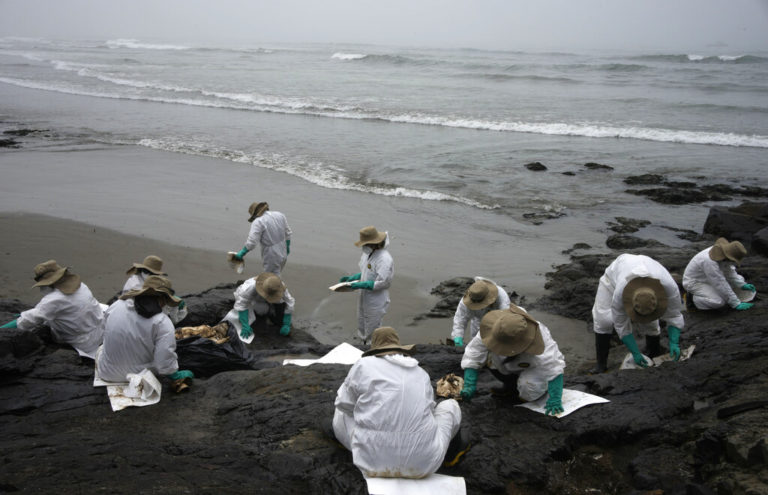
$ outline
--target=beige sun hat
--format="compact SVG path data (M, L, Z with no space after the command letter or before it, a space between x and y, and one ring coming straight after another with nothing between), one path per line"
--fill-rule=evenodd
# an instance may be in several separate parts
M278 276L269 272L264 272L255 277L255 285L257 293L269 303L278 303L282 300L285 289L285 286Z
M355 246L359 247L368 244L378 244L386 239L387 233L378 231L374 226L367 226L359 231L359 241L355 242Z
M247 222L253 222L254 219L260 216L270 208L267 202L253 202L249 207L248 211L250 216Z
M69 272L69 267L62 267L54 260L49 260L35 266L34 271L34 280L37 282L31 287L52 286L67 295L72 294L81 286L81 280L79 275Z
M171 306L177 306L181 302L180 298L176 297L170 280L165 277L157 275L150 275L144 282L142 288L131 290L119 297L124 300L143 295L151 295L162 296L165 300L165 304Z
M622 300L625 310L631 321L638 323L648 323L660 318L666 311L667 307L667 298L666 293L660 281L651 277L638 277L629 281L625 287L622 294Z
M718 238L709 252L710 258L715 261L722 261L727 259L739 264L747 253L746 249L741 242L737 241L728 242L726 238Z
M397 332L391 327L380 327L375 329L371 337L371 347L361 355L364 357L367 356L378 355L376 356L395 354L410 354L414 345L401 345L399 339Z
M495 283L485 280L477 280L467 290L462 299L463 303L471 310L478 310L486 307L495 302L498 296L498 289Z
M511 304L509 308L501 310L494 310L489 312L481 319L480 328L481 339L487 349L496 354L504 356L514 356L523 352L534 355L539 355L544 351L545 345L537 321L521 308Z
M136 273L140 269L145 269L152 273L156 275L167 276L167 274L162 271L163 260L157 256L153 255L148 255L150 256L145 257L142 263L133 263L133 266L128 270L127 270L126 274L131 275Z

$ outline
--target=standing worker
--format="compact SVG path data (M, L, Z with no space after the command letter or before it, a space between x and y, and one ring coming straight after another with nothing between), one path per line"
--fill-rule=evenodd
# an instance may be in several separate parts
M479 332L481 318L490 311L509 308L510 300L506 291L493 281L480 277L475 277L475 281L467 290L457 307L453 321L452 338L455 346L464 346L463 338L466 330L467 322L470 322L470 341Z
M345 380L338 390L334 405L333 429L336 437L352 454L354 464L368 477L423 478L435 472L444 464L453 466L469 448L468 438L460 433L461 411L456 399L448 399L436 404L430 377L410 355L413 345L401 345L396 331L390 327L380 327L373 332L371 346L351 368Z
M238 287L234 293L235 301L233 309L228 312L224 319L232 326L243 341L251 342L253 334L252 328L256 321L264 322L268 319L275 325L280 325L280 335L287 336L290 332L295 300L279 277L273 273L264 272L256 277L250 278Z
M614 328L622 341L630 351L636 364L642 367L648 366L638 347L633 331L645 336L647 353L650 358L661 355L659 318L663 317L667 324L667 331L669 338L670 355L677 361L680 356L679 340L680 332L684 325L684 319L682 315L682 302L677 284L667 270L658 262L648 256L629 254L622 254L609 265L600 279L592 313L594 325L597 365L591 372L600 373L606 371L611 338Z
M133 263L126 273L129 277L126 281L122 290L122 295L132 290L141 289L148 276L155 275L167 277L167 274L162 271L163 264L163 260L157 256L153 255L149 255L144 258L143 263ZM187 315L186 303L181 299L178 305L164 305L163 312L167 314L174 325L184 319Z
M684 272L682 284L696 308L704 310L720 308L727 304L732 308L738 310L746 310L752 307L753 303L743 302L734 291L738 289L752 292L752 298L756 290L754 285L746 283L744 277L737 273L735 266L739 264L746 254L746 250L740 241L729 242L724 238L718 238L714 245L700 252L691 259Z
M279 212L269 210L269 205L265 202L253 202L248 210L250 216L248 220L252 224L244 246L234 257L242 262L244 256L258 245L261 245L261 253L264 271L272 273L279 276L285 265L290 250L291 236L292 232L287 222L285 215Z
M39 287L43 297L34 308L21 313L18 318L4 325L0 328L18 328L22 330L31 330L44 324L50 327L53 340L58 343L69 344L81 355L93 359L102 342L104 318L104 311L87 286L81 280L79 276L71 272L68 267L60 267L55 260L50 260L35 266L34 273L35 287Z
M369 226L359 230L359 240L353 244L358 247L362 247L362 253L359 264L360 272L354 275L341 277L340 282L353 282L350 287L354 289L361 289L358 304L358 335L365 345L369 341L374 330L380 326L383 318L387 311L390 301L388 290L391 284L394 273L394 265L392 257L387 248L389 244L388 232L379 232L374 226Z
M523 308L511 304L507 309L490 311L481 319L479 332L465 348L461 363L464 373L464 386L460 395L466 400L471 399L476 392L478 370L487 365L493 375L503 383L503 389L492 389L493 393L501 395L516 394L522 401L535 401L548 392L549 396L545 406L546 415L555 415L563 412L562 402L563 374L565 367L564 357L546 326L532 318Z

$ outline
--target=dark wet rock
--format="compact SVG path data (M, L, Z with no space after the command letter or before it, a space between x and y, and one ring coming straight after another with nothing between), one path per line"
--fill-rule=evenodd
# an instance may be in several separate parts
M17 141L13 139L0 139L0 148L16 148L20 147L20 143Z
M711 208L703 228L704 233L725 237L730 240L739 240L749 248L752 243L753 235L768 226L768 203L745 202L735 207L724 207L716 206Z
M416 321L427 317L432 318L452 318L454 315L459 302L466 292L470 285L474 282L474 278L470 277L456 277L443 282L431 290L431 294L439 297L439 300L428 313L417 316ZM515 292L516 291L506 291L512 301L522 304L524 298Z
M701 234L692 230L687 229L683 229L667 226L661 226L659 227L671 231L676 232L678 238L691 242L698 242L704 240L704 236Z
M575 243L572 247L561 252L564 254L569 254L577 250L582 250L591 249L592 247L591 245L584 243Z
M647 189L627 189L625 192L636 195L648 197L654 201L665 204L671 204L678 205L704 202L710 200L726 200L731 198L721 197L715 198L699 190L693 189L654 188Z
M539 162L532 162L525 165L525 168L532 171L543 171L548 170L546 166Z
M538 212L530 212L522 214L523 218L530 220L534 225L538 225L542 224L544 220L550 220L560 218L566 215L566 213L562 211L542 211Z
M608 237L606 244L610 249L625 250L629 250L644 247L664 246L662 243L654 239L645 239L629 235L620 234L616 234Z
M616 222L607 222L609 229L620 234L625 234L637 232L642 228L647 227L651 222L647 220L633 219L622 217L615 217Z
M612 167L608 165L601 164L593 162L589 162L584 164L584 167L591 170L614 170L614 167Z
M562 175L571 176L575 176L576 174L574 172L570 171L569 171L562 172Z
M47 130L35 129L29 129L26 128L22 129L16 129L3 131L3 134L8 135L22 137L32 134L44 132L47 132Z
M631 185L658 185L662 184L665 180L664 176L656 174L644 174L636 176L630 176L623 180L625 183Z
M752 236L752 240L751 247L754 253L760 254L764 256L768 256L768 227L762 229L757 232Z

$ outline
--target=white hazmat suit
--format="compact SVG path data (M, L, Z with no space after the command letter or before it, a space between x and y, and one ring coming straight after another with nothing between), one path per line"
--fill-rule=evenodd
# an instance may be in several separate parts
M136 312L133 299L115 301L105 312L106 318L103 347L98 357L97 365L100 378L106 381L125 382L128 373L139 373L146 368L158 377L172 374L178 370L175 333L174 327L168 316L161 312L149 318L144 318Z
M622 296L628 282L638 277L648 277L656 279L660 282L667 296L667 308L662 318L666 320L667 324L682 330L684 326L684 319L682 315L682 302L677 284L666 269L661 264L649 257L644 255L622 254L615 259L606 269L599 282L598 289L592 311L594 323L594 333L611 334L614 328L621 339L637 330L641 334L655 336L661 334L658 320L643 324L635 323L631 321L623 305Z
M144 282L150 274L144 273L135 273L128 278L122 290L122 295L131 290L139 290L143 288ZM188 313L186 306L182 308L175 306L169 306L167 305L163 307L163 312L168 315L174 325L178 323L186 317Z
M457 402L451 398L435 405L434 393L429 377L414 358L396 354L392 355L362 357L354 364L337 393L333 426L337 439L352 452L354 464L368 477L423 478L435 472L441 466L450 442L460 428L461 412Z
M462 369L480 369L486 365L504 375L518 375L517 386L519 397L526 401L536 400L548 392L548 382L564 373L565 365L564 357L546 326L538 321L538 326L545 346L544 351L538 355L529 354L524 352L511 357L499 355L489 351L483 342L479 332L465 348L461 363Z
M358 336L365 341L370 340L373 331L381 325L382 320L388 309L390 303L389 290L394 273L394 264L393 259L387 248L389 244L389 238L387 234L384 247L377 249L371 253L369 246L363 246L363 252L359 264L361 276L360 281L374 281L373 290L359 289L358 312Z
M451 337L454 339L458 337L464 337L467 322L470 322L470 339L474 338L480 330L480 322L483 316L490 311L505 309L509 307L510 301L508 294L503 288L491 280L480 277L474 277L475 281L485 280L496 285L498 291L498 295L495 301L487 307L476 310L472 310L467 307L462 298L459 302L454 316Z
M684 272L682 284L685 290L692 296L695 306L700 309L714 309L722 307L727 304L734 309L742 302L734 289L740 289L745 283L745 279L736 272L735 263L727 259L723 261L716 261L710 258L711 247L700 252L691 259Z
M47 287L43 288L44 296L34 308L23 312L17 320L17 328L24 330L30 330L46 324L50 327L52 335L54 341L71 345L82 356L95 358L98 348L102 343L104 323L104 311L85 283L80 283L79 288L73 293L68 295L63 293L58 289Z
M270 305L256 290L256 280L252 277L239 286L234 293L235 301L233 309L228 312L223 321L229 322L236 330L238 337L242 329L239 317L239 311L249 310L249 324L253 324L256 318L256 315L265 316L269 313ZM295 306L295 300L290 293L287 288L284 289L282 300L278 304L285 303L286 305L284 314L292 314Z
M290 240L292 232L287 222L285 215L279 212L267 210L260 216L254 219L251 225L249 234L245 243L246 250L252 251L257 245L261 245L261 254L264 271L273 273L279 276L286 262L288 255L286 241Z

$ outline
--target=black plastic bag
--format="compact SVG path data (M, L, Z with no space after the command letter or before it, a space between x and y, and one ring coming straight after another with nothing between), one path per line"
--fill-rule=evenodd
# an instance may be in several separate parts
M208 377L224 371L252 369L255 359L253 355L236 334L234 328L230 325L228 332L229 342L218 344L209 339L197 336L189 337L178 340L176 350L178 358L179 368L192 371L196 377Z

